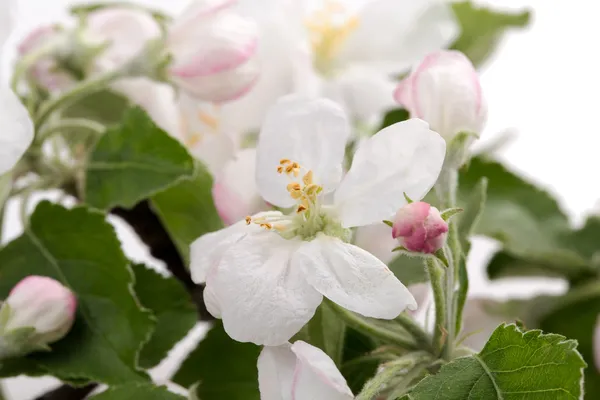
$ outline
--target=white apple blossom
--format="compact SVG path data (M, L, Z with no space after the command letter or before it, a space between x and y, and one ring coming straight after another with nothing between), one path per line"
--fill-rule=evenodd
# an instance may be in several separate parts
M343 110L333 102L324 99L310 100L300 96L290 95L279 100L270 110L260 133L257 151L256 178L257 188L266 202L283 209L293 208L288 214L278 211L263 212L247 218L225 229L199 237L191 246L191 270L194 281L200 283L206 282L205 299L210 312L223 320L225 330L233 339L267 345L281 345L291 338L313 315L324 295L345 308L369 317L392 319L405 309L417 307L413 297L381 261L361 248L347 243L351 236L350 228L374 223L390 217L405 201L404 192L411 198L420 199L429 191L438 177L445 154L445 141L422 121L414 119L387 127L368 140L357 150L351 167L342 181L342 163L350 127Z
M395 78L428 53L448 47L456 37L459 28L449 2L445 0L367 0L358 5L341 0L239 0L236 5L240 14L255 19L259 27L259 44L258 55L262 63L262 71L255 87L245 96L226 105L224 111L235 131L247 132L259 129L267 110L281 95L297 93L330 98L343 105L353 119L368 120L395 106L392 96Z
M12 169L13 167L23 155L32 142L34 135L34 128L28 112L11 89L10 90L3 81L0 85L0 125L2 129L0 133L0 175ZM2 50L12 30L13 26L12 9L13 5L13 1L3 1L0 7L0 50Z
M258 375L261 400L312 400L316 399L339 400L352 400L354 397L346 381L329 356L320 349L302 341L297 341L293 344L288 343L275 347L264 347L258 359Z

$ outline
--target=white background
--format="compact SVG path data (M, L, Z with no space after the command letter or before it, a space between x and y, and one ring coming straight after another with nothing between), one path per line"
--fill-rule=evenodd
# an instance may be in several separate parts
M513 128L518 134L518 138L503 151L502 158L513 168L534 179L559 198L561 204L576 224L580 223L583 215L592 211L600 197L600 127L598 123L600 116L600 60L597 40L600 36L600 24L597 17L600 6L592 0L549 1L545 0L485 0L480 2L507 9L531 8L534 12L533 22L528 30L508 34L495 58L487 63L482 72L482 83L489 105L489 123L484 135L484 142L508 128ZM473 295L489 295L500 298L512 295L530 296L541 291L556 292L564 289L564 284L556 281L519 281L487 282L482 271L482 266L494 247L493 243L480 238L476 243L469 265L471 277L471 291ZM60 18L65 5L72 2L67 0L17 0L20 6L20 23L13 41L42 22L50 22ZM11 400L29 400L56 383L51 379L14 378L6 381L6 389ZM124 227L119 232L125 242L126 251L135 258L144 259L148 253ZM13 201L10 206L5 232L9 238L18 235L20 228L17 216L18 205ZM145 0L146 3L177 11L185 4L186 0ZM160 377L173 368L184 349L180 349L171 360L160 367L155 375ZM197 339L201 326L192 341Z

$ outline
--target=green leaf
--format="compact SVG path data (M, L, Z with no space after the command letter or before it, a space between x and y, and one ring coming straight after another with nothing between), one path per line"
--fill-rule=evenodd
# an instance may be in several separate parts
M401 108L388 111L385 115L379 130L384 129L384 128L399 122L405 121L405 120L409 119L410 115L408 111Z
M458 233L462 243L464 245L476 228L485 206L488 182L484 176L476 185L466 201L464 208L464 212L459 216L458 225Z
M181 386L188 387L195 383L200 382L197 388L198 399L206 400L259 400L257 362L261 348L251 343L242 343L235 341L228 336L224 330L221 322L217 321L205 338L183 363L172 380Z
M531 14L528 10L517 13L508 13L495 11L475 4L471 1L458 2L453 4L453 8L456 16L461 27L461 34L452 47L452 48L460 51L467 55L472 61L477 66L481 65L495 50L500 40L506 31L512 28L525 28L529 23Z
M153 270L149 269L143 265L137 264L132 266L136 278L135 291L142 305L146 308L152 310L157 320L156 328L149 342L145 344L140 354L139 361L140 366L144 368L152 368L165 358L172 347L183 338L197 322L197 311L187 292L177 280L171 277L166 278Z
M62 113L62 118L81 118L90 119L108 126L120 124L130 106L130 102L125 96L109 90L103 90L83 97L65 109Z
M314 316L290 342L298 340L302 340L322 350L339 366L342 361L345 333L346 327L344 323L330 307L324 301L317 309Z
M4 214L4 210L7 199L8 200L12 187L12 172L8 172L0 176L0 244L2 241L2 237Z
M37 375L43 370L63 380L80 383L90 380L114 385L137 381L143 381L148 378L137 366L137 359L140 348L150 335L153 325L150 313L140 308L137 299L132 295L133 276L113 228L105 219L104 214L81 207L70 209L44 201L38 205L25 232L0 251L0 297L4 299L14 285L28 275L40 275L52 277L67 286L78 296L77 318L72 329L65 339L51 345L53 351L48 353L35 353L17 362L1 364L0 371L1 376L13 376L18 373Z
M381 360L371 354L377 347L375 341L370 337L348 327L346 331L344 343L343 362L340 369L353 393L359 393L364 385L376 372Z
M586 365L576 349L577 342L556 334L544 334L539 330L523 332L516 326L503 324L496 329L481 352L475 355L459 358L443 366L437 374L425 378L406 395L402 400L462 400L467 399L506 400L529 399L566 400L579 399L582 393L581 383L583 371Z
M577 340L579 344L578 349L589 366L585 371L585 398L591 400L600 399L600 371L595 367L594 358L594 348L593 341L594 329L600 313L600 282L596 281L584 286L578 287L570 291L567 295L556 297L552 299L546 299L545 303L554 305L551 311L546 311L539 324L540 328L561 334Z
M129 383L127 384L110 388L104 392L89 398L92 400L132 400L136 399L143 400L185 400L186 398L168 391L166 387L162 386L161 387L150 384Z
M151 200L151 206L158 215L161 221L187 263L189 263L189 247L194 240L206 233L218 230L223 228L223 223L216 210L212 195L212 178L206 168L197 162L194 177L185 179L168 189L154 195Z
M561 237L570 230L569 221L556 202L549 194L514 174L498 162L480 159L476 157L471 160L469 167L460 173L459 197L461 206L466 204L482 178L487 178L488 182L487 197L484 209L474 233L485 235L496 239L503 243L504 250L515 256L531 260L538 260L558 266L563 265L575 268L586 268L588 262L575 252L564 248Z
M162 190L193 174L193 159L182 145L163 131L139 108L132 108L126 115L121 125L110 129L101 137L92 153L87 167L86 178L85 198L88 204L102 209L120 206L131 208L141 200Z
M600 243L597 238L600 237L600 217L592 214L586 221L582 228L566 233L562 238L561 244L566 247L576 252L583 257L591 261L592 261L600 255Z
M427 282L428 278L426 271L424 267L423 259L419 257L410 257L405 254L400 254L389 263L389 268L402 283L406 286L412 285L413 284Z

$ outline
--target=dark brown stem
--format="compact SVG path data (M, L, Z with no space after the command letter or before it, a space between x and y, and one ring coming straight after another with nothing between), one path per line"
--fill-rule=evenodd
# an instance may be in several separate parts
M150 207L149 203L146 200L139 203L131 209L127 209L119 207L112 209L111 213L122 218L130 225L141 239L149 248L152 256L164 262L167 268L175 278L179 280L189 293L198 310L198 315L201 320L210 320L214 319L208 312L204 303L203 294L204 287L193 282L190 275L178 250L156 214Z
M74 387L67 385L63 385L34 399L36 400L81 400L86 398L97 386L97 384L93 383L82 387Z

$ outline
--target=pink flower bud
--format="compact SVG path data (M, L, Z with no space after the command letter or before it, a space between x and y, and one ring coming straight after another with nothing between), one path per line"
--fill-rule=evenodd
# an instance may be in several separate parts
M167 45L173 57L170 73L173 81L185 91L198 99L217 102L232 100L242 96L252 87L258 78L259 70L257 55L258 29L255 22L239 15L228 8L235 2L224 0L199 0L192 3L173 24L169 31Z
M477 73L469 59L461 52L443 50L426 56L410 75L399 84L394 94L395 99L410 112L411 116L422 119L429 123L432 129L440 134L447 140L464 131L476 134L480 134L485 124L487 116L487 108Z
M48 55L40 58L29 68L28 72L33 80L42 87L51 91L64 90L73 84L75 80L71 75L66 72L59 69L58 63L50 51ZM66 38L64 32L56 25L40 26L28 34L18 46L18 56L21 58L28 56L46 47L55 46L57 52L61 43L64 44Z
M34 328L35 332L27 339L27 347L42 346L59 340L67 334L74 321L77 303L75 295L70 290L54 279L41 276L29 276L18 283L11 291L2 308L8 306L8 317L5 324L1 328L3 336L9 334L13 331L23 328ZM4 316L4 309L0 313Z
M398 210L395 217L393 225L392 234L393 238L398 239L401 245L409 251L415 252L432 254L443 247L445 242L448 230L448 226L447 222L443 220L438 209L424 202L415 202L406 205Z

